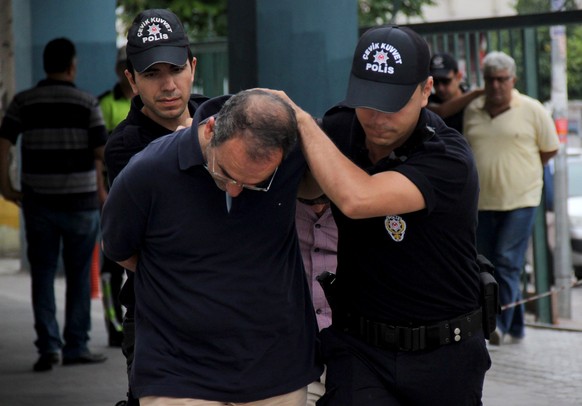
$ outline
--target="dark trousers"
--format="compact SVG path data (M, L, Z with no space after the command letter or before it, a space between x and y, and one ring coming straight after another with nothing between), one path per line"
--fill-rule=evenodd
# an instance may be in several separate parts
M524 265L528 243L534 225L536 208L532 207L527 207L506 211L479 211L478 215L477 242L477 250L489 259L495 267L495 277L499 286L499 299L502 306L515 302L519 302L522 298L522 282L521 277ZM511 306L503 311L497 318L497 326L502 334L509 334L513 337L523 338L525 334L525 305Z
M113 346L120 346L122 339L122 307L119 298L119 296L123 282L124 268L104 255L102 263L101 272L105 321L109 339L109 344Z
M98 210L74 211L60 211L37 203L32 199L24 199L23 206L27 245L27 254L30 265L34 325L37 336L35 343L39 354L48 354L62 351L63 357L77 357L88 352L89 331L91 327L90 303L90 269L92 254L97 238L99 219ZM56 314L56 305L54 283L61 251L66 279L66 296L63 341L60 332Z
M317 406L422 406L426 405L437 406L442 405L469 406L482 405L481 399L485 374L491 365L482 330L472 338L454 344L446 345L430 350L405 352L384 350L370 345L357 338L350 336L331 327L323 330L321 336L324 361L327 365L326 394L317 402Z
M130 382L132 365L134 357L135 341L135 330L134 311L133 307L128 307L123 320L123 334L122 351L126 359L128 379ZM128 385L128 397L127 406L139 406L139 399L134 398L131 389L131 385Z

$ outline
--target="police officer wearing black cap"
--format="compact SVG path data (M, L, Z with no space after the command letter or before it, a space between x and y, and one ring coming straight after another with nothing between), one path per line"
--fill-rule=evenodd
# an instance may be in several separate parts
M308 113L295 106L303 149L313 175L332 202L332 210L339 230L337 278L326 283L332 311L332 326L322 331L322 347L327 370L326 393L317 405L480 405L485 374L491 364L484 337L475 236L477 222L478 176L470 147L460 134L446 125L439 116L426 109L433 82L429 72L430 53L426 42L415 32L405 27L385 26L367 31L360 39L355 51L346 99L323 115L323 132Z
M433 82L434 92L429 97L427 108L440 115L448 126L453 128L460 132L463 132L463 120L464 108L474 99L483 94L484 90L482 88L474 89L469 91L463 83L463 73L459 70L457 61L450 54L444 53L438 53L433 55L430 61L430 74L433 78Z
M118 125L109 137L105 150L105 160L108 168L109 182L113 183L121 171L135 154L141 151L152 141L175 131L178 126L189 126L192 118L202 102L209 98L191 93L191 89L194 78L196 63L189 46L189 41L182 24L174 13L166 9L148 9L136 16L128 33L127 54L127 67L125 74L136 96L132 99L128 117ZM121 290L120 300L126 311L123 320L122 350L127 360L128 375L130 376L134 358L135 328L135 311L134 272L127 272L127 279ZM127 406L140 405L129 388Z

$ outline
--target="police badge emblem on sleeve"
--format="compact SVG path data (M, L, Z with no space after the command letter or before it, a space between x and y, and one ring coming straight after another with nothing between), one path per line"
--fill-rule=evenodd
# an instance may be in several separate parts
M386 216L384 224L386 229L390 235L393 240L397 242L401 242L403 240L406 229L406 224L404 220L399 216Z

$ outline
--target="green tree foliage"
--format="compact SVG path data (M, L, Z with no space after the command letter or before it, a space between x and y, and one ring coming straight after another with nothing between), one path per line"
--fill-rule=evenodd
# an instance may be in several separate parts
M418 16L423 16L422 7L426 5L436 5L435 0L358 0L359 8L359 23L360 27L366 27L385 24L394 22L396 17L400 13L407 17Z
M551 11L551 0L518 0L515 6L516 11L520 14L529 14L542 13ZM560 11L571 10L576 10L577 8L576 0L563 0L562 2L563 4Z
M134 17L142 10L152 8L169 8L180 18L189 34L191 40L198 40L213 37L223 37L227 35L227 0L118 0L119 14L125 26L129 27ZM416 16L422 16L422 6L427 5L435 5L434 0L358 0L359 8L359 25L363 27L383 24L393 22L395 17L400 13L407 17Z
M567 77L568 99L582 99L582 28L578 25L566 25L567 47ZM540 100L549 100L551 96L551 40L549 27L543 27L538 30L538 36L537 40L539 57L538 62L540 86L540 92L539 96ZM518 0L515 7L518 14L527 14L551 12L551 0ZM573 10L577 10L577 5L575 0L565 0L560 11Z
M567 27L567 64L568 86L568 95L569 99L582 99L582 27L571 25Z
M145 9L160 8L166 8L171 10L179 17L188 33L189 37L192 41L208 38L226 36L227 32L227 0L118 0L117 3L120 17L126 27L129 27L137 14Z

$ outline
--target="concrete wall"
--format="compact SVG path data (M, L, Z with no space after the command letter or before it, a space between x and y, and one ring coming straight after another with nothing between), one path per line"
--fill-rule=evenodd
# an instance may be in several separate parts
M114 69L116 55L115 0L0 0L0 24L3 28L0 32L0 42L2 46L0 53L0 120L5 109L15 93L31 87L45 76L42 65L42 52L47 42L55 38L65 36L74 42L77 50L78 66L77 86L97 95L113 86L116 80ZM23 226L18 208L0 197L0 256L22 256L24 269L28 268L24 253L25 248ZM19 185L17 164L11 167L14 184ZM14 149L17 161L17 149Z
M293 1L273 0L229 0L229 69L230 91L234 92L251 87L259 86L285 90L293 100L311 114L319 117L328 108L345 97L352 56L357 40L357 4L355 0L297 0Z
M289 90L296 101L307 111L316 116L321 116L330 107L345 97L353 53L358 38L357 5L354 0L296 0L292 2L266 0L258 1L258 42L261 46L258 55L258 66L261 85Z
M116 53L115 0L41 0L19 1L13 0L17 3L29 3L29 19L28 30L24 26L15 28L15 30L27 31L30 38L30 50L32 71L31 75L32 85L45 76L42 65L42 52L47 42L58 37L66 37L73 41L76 46L78 63L77 86L97 95L108 89L115 83L116 79L114 68Z

